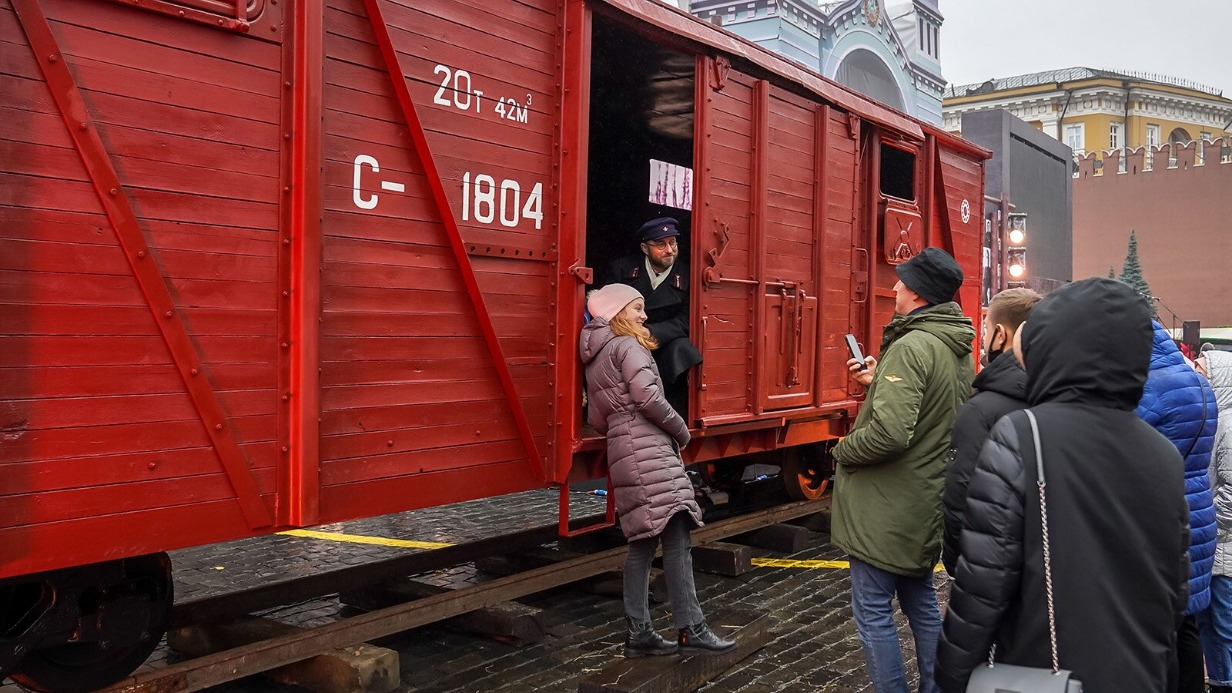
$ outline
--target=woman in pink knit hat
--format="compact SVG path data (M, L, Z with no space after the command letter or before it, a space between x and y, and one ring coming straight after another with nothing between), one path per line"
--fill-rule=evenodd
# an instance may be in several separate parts
M662 381L651 351L659 346L646 327L645 300L634 287L617 283L589 293L586 307L594 319L583 328L580 338L580 354L586 370L589 424L607 437L608 465L622 530L630 544L624 570L624 604L628 628L624 656L664 655L678 652L723 652L736 643L719 637L706 625L694 586L689 531L702 524L701 513L679 452L691 439L686 423L664 398ZM663 542L663 562L676 636L674 643L660 636L653 627L648 600L649 573L659 539Z

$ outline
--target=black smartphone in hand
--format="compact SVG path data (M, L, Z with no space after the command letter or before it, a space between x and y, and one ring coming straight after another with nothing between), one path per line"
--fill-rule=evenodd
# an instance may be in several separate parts
M853 334L849 333L844 336L847 346L852 358L856 359L860 364L861 370L867 370L868 367L863 354L860 348L856 338Z

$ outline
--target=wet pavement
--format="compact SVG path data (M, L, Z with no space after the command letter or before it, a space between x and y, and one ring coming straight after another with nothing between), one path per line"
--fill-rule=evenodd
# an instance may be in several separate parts
M783 567L757 566L742 576L728 577L696 573L699 598L708 616L734 606L770 616L769 644L698 690L713 692L827 691L837 693L871 690L851 615L848 574L845 567L828 565L846 559L828 540L824 514L811 520L808 547L791 557L753 548L753 558L792 559ZM173 552L177 601L223 593L311 572L316 573L426 550L415 542L461 543L554 522L557 496L552 490L531 492L316 528L316 532L333 532L343 537L275 535ZM561 589L519 601L541 609L546 639L532 645L517 647L432 625L372 642L400 653L401 692L445 693L450 691L515 693L525 691L576 691L580 680L621 656L624 624L620 599ZM330 596L261 613L268 618L300 626L320 625L354 613ZM254 677L211 688L216 693L293 693L305 690ZM488 577L468 565L417 577L421 581L446 587L482 581ZM602 511L604 500L595 496L576 494L574 517ZM915 675L910 632L900 614L900 629L910 677ZM666 604L651 604L656 625L666 635L671 623ZM178 658L163 646L143 668L158 668ZM346 536L392 540L391 545L353 543ZM10 684L0 687L0 693L16 693L20 688ZM936 578L943 594L948 591L942 573Z

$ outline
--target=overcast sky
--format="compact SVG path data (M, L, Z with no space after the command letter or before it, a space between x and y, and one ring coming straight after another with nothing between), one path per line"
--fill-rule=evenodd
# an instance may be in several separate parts
M943 74L951 84L979 83L989 79L1071 67L1083 67L1160 73L1222 89L1224 97L1232 98L1232 3L1227 0L939 0L939 8L945 19L940 43Z

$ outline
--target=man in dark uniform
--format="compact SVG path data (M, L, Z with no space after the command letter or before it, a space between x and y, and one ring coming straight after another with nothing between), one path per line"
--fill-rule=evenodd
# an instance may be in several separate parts
M637 232L641 252L616 259L609 266L599 286L621 282L639 290L646 302L645 309L648 319L645 324L660 345L653 353L664 381L669 400L678 406L686 381L682 377L688 370L702 362L701 354L688 338L689 324L689 277L686 263L678 261L678 222L675 218L665 217L645 222Z

